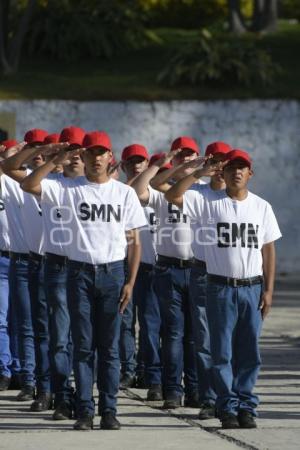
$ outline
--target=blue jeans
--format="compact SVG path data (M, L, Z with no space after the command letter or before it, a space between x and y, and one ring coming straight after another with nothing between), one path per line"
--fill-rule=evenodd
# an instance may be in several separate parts
M154 266L141 263L139 268L133 292L133 304L137 306L138 318L140 328L139 337L139 349L138 358L141 366L141 361L143 361L146 384L162 384L161 352L160 347L161 320L159 304L157 296L154 290Z
M92 265L69 260L68 267L67 294L71 321L71 326L74 350L74 372L76 388L77 413L79 418L85 414L94 415L94 404L92 395L93 385L94 357L96 349L98 353L98 377L97 382L99 393L99 400L98 407L100 416L106 411L116 412L116 404L119 385L120 369L119 344L121 320L119 309L120 305L119 301L122 288L125 280L124 269L124 261L119 261L107 264Z
M190 269L183 269L171 266L164 266L160 264L155 266L155 277L154 282L155 290L159 300L162 320L162 339L164 394L166 398L181 397L183 393L182 382L182 375L184 371L184 387L185 395L188 396L198 391L198 383L194 341L192 333L191 314L189 291Z
M216 406L219 413L226 412L237 414L239 410L244 409L255 415L255 409L258 404L258 397L252 393L258 375L261 363L259 348L259 338L262 326L262 316L259 307L262 290L261 284L235 288L208 281L207 292L207 314L209 326L214 379L217 396Z
M20 365L20 373L22 385L28 385L35 386L35 380L34 374L35 366L35 359L34 338L32 322L31 307L28 285L28 261L17 256L12 256L10 261L9 276L9 285L11 305L10 314L10 335L18 338L18 345Z
M35 370L37 393L51 392L50 383L50 366L49 343L49 312L44 289L44 265L43 260L38 261L34 257L30 256L29 260L28 271L29 277L28 282L31 304L32 322L34 333L35 354L36 362L36 366Z
M46 298L49 310L49 326L50 348L51 391L55 394L54 404L56 408L62 401L73 403L73 389L71 385L70 378L72 370L72 361L73 355L70 324L70 318L67 300L67 268L66 263L63 258L56 260L46 255L44 264L45 284L45 290Z
M11 377L11 369L10 371L11 360L10 343L8 325L9 303L9 288L8 284L9 262L9 258L0 255L0 376Z
M121 374L126 374L131 376L135 376L136 366L137 365L136 358L135 331L135 324L136 320L135 310L135 306L132 300L128 305L122 316L121 322L120 341L119 345L120 345Z
M199 387L199 399L201 403L210 404L215 405L216 395L214 390L213 383L212 361L210 351L210 338L206 310L206 268L194 267L191 269L190 284L190 296L192 312L192 320L193 332L195 343L195 347L197 363Z

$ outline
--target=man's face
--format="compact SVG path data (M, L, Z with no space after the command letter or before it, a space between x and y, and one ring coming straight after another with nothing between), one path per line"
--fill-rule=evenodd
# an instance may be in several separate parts
M64 167L64 171L68 174L72 175L73 177L76 176L82 176L84 173L84 163L82 159L80 157L80 150L79 148L78 153L76 153L69 159L68 164Z
M112 152L104 148L100 147L96 147L85 150L83 154L83 161L85 165L85 170L87 175L96 176L102 175L107 172L108 166L112 158Z
M148 160L141 156L136 155L138 156L133 156L122 163L122 167L129 181L131 179L143 172L148 166Z
M213 155L213 157L207 162L210 164L216 164L216 163L225 161L226 157L226 155L221 153L217 153ZM211 180L217 182L224 182L224 177L222 173L221 173L211 177Z
M241 190L245 189L247 185L249 180L253 176L253 172L247 163L241 159L237 159L227 164L224 168L224 178L227 188L231 189L235 189Z
M43 155L39 154L30 159L28 162L29 167L34 170L35 169L39 167L45 163L45 159L44 159Z
M174 167L178 166L184 163L188 162L197 158L198 154L192 150L188 149L183 149L174 157L172 162ZM195 170L192 168L187 168L178 174L178 178L181 178L186 176L193 172Z

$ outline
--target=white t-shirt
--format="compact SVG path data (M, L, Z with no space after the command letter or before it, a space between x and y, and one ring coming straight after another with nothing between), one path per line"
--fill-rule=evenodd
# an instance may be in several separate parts
M69 239L69 233L65 234L64 225L68 218L68 208L62 207L62 198L57 198L57 204L55 205L45 201L41 198L40 205L41 203L44 235L43 246L43 253L51 253L62 256L66 256L66 251L65 244ZM58 183L66 178L62 173L50 173L46 178L50 180L56 180Z
M2 193L1 182L0 185L0 250L7 251L9 251L10 245L9 236L8 223L7 218L4 201L3 201L2 197Z
M152 208L146 206L143 208L147 222L147 226L140 229L140 238L142 247L141 262L154 265L156 257L156 248L155 244L156 238L156 219L154 211Z
M10 246L10 250L17 253L28 253L29 249L27 241L25 237L24 227L22 219L21 206L24 202L24 193L21 189L19 183L12 179L6 175L1 175L1 184L2 196L5 206L7 217L9 229Z
M149 197L148 206L154 209L157 222L156 250L158 255L182 259L191 259L193 256L191 245L191 240L192 236L189 217L185 214L176 206L170 203L165 199L164 194L150 187L149 188Z
M234 278L247 278L262 275L262 256L261 249L264 244L277 240L281 235L274 213L270 204L256 195L250 192L244 201L234 201L227 195L226 190L216 191L200 187L186 191L184 198L183 212L200 224L203 243L194 238L194 246L204 244L207 273Z
M66 255L69 259L94 264L103 264L125 259L127 249L127 243L125 232L132 229L139 228L146 225L145 215L133 188L113 179L101 184L89 182L85 176L72 179L66 178L61 181L45 179L41 182L42 190L42 201L55 206L60 202L64 208L64 227L68 240L66 244Z

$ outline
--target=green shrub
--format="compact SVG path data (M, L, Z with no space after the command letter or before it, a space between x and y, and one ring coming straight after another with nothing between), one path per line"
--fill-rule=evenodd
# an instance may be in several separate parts
M108 58L129 48L138 48L148 41L149 35L144 27L144 18L135 0L129 0L125 2L121 0L104 0L100 1L92 0L88 2L83 0L40 0L34 19L34 24L28 35L26 45L29 54L40 55L63 61L72 61L103 57Z
M176 51L165 68L158 74L158 82L165 83L171 86L182 84L189 84L193 85L211 82L220 84L235 83L242 85L248 86L252 83L256 83L264 85L271 84L275 76L281 69L275 64L274 64L270 55L264 50L257 48L253 40L239 38L231 36L212 36L210 32L205 29L202 29L198 42L194 42Z
M300 0L279 0L279 8L280 16L284 18L295 19L296 19L300 20Z

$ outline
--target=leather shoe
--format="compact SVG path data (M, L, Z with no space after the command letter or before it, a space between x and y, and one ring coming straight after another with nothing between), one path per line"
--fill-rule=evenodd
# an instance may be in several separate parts
M73 426L74 431L75 430L82 431L88 431L92 429L93 429L93 416L87 414L79 418L78 419Z
M116 418L115 414L111 412L105 412L107 413L103 413L102 416L100 423L100 429L105 430L119 430L121 427L120 423Z
M21 390L18 395L17 394L16 400L21 402L24 401L33 400L34 398L34 394L35 390L33 386L29 385L25 385Z
M220 419L222 426L223 429L235 429L240 427L238 426L240 426L238 421L237 416L232 413L227 412L223 412L221 413L220 414Z
M52 397L51 393L43 392L39 394L38 393L37 397L31 405L30 408L31 411L36 412L46 411L52 409Z
M181 397L175 397L173 398L165 399L164 403L162 407L164 409L175 409L181 407Z
M184 402L184 406L186 407L193 408L199 408L199 396L198 392L194 392L190 394L185 396Z
M135 377L132 375L127 374L123 374L121 377L120 382L120 387L119 385L120 390L124 390L128 388L131 388L135 386Z
M7 377L3 375L1 375L0 378L0 391L4 391L8 389L10 384L11 378Z
M65 420L72 419L72 408L70 404L70 403L63 401L60 403L59 403L52 416L52 419L55 420Z
M253 415L249 411L245 410L240 410L238 414L238 421L241 428L257 428L257 425Z
M163 400L162 388L161 384L153 384L152 386L151 384L147 393L147 401L158 401Z
M201 406L200 404L200 409L198 417L199 420L205 420L213 418L217 417L216 416L215 406L207 403L208 404L204 403Z

